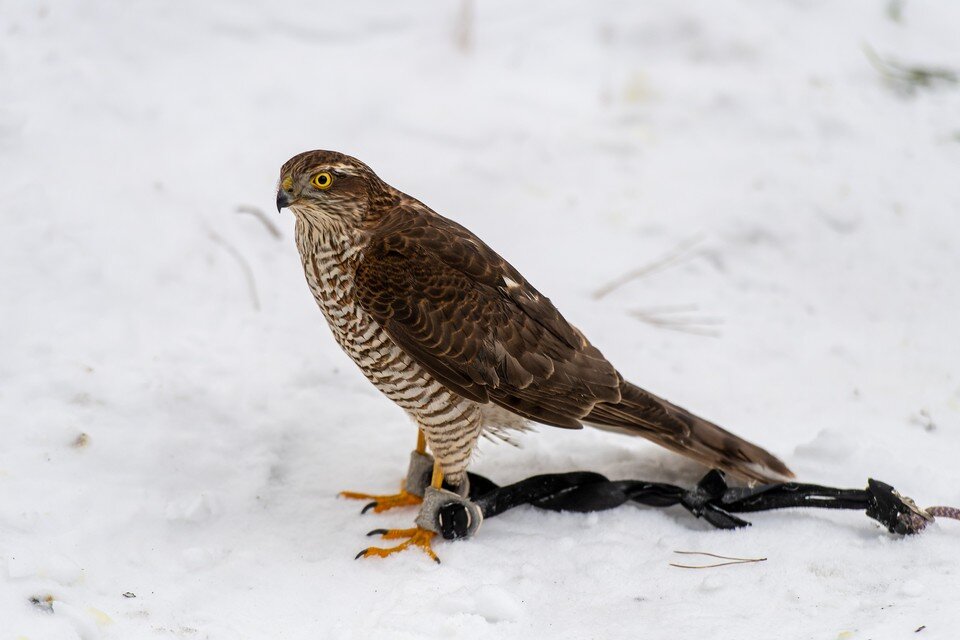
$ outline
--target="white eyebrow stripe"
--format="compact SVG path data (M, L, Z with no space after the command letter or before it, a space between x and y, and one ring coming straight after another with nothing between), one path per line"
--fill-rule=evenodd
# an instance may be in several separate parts
M332 165L326 165L327 168L332 171L339 171L339 172L351 175L357 175L356 168L351 165L342 165L334 164Z

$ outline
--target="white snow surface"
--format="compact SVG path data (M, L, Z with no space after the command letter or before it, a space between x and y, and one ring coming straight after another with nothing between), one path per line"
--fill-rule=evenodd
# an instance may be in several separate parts
M960 612L960 522L941 521L919 536L897 539L860 513L804 510L751 514L747 531L717 532L681 510L629 506L590 515L517 509L485 522L474 540L435 544L442 565L413 550L384 560L353 560L374 527L410 526L413 510L359 516L361 504L336 498L339 489L386 492L397 487L416 437L411 422L367 382L335 344L307 289L292 239L293 216L273 210L278 167L294 153L313 148L339 149L366 161L387 181L472 229L515 265L632 380L782 455L801 480L853 488L881 478L924 505L960 505L960 87L945 81L910 92L891 86L865 56L865 45L887 60L960 69L960 3L953 1L504 2L194 2L3 2L0 43L0 640L468 638L919 638L956 638ZM504 484L537 473L579 470L692 485L705 470L638 438L540 427L516 448L484 442L473 468ZM704 570L675 569L676 549L765 558L766 562ZM625 272L654 262L686 242L681 258L595 301L592 291ZM671 330L631 316L636 309L699 323L712 336ZM239 207L256 207L280 228L280 238Z

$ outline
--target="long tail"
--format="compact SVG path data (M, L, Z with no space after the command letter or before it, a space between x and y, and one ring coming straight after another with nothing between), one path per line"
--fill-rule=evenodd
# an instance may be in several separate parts
M662 446L712 467L718 468L749 480L769 482L795 476L782 461L765 450L699 417L624 380L620 386L622 398L618 404L599 404L582 420L596 427L642 436Z

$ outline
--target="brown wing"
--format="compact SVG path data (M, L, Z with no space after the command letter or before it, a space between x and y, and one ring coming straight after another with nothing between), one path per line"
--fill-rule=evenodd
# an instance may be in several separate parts
M580 421L599 402L620 402L620 379L614 367L533 287L513 267L468 230L417 203L398 208L381 219L360 259L355 281L359 304L377 320L398 346L447 387L468 398L483 403L491 401L525 417L547 424L569 428L581 428Z

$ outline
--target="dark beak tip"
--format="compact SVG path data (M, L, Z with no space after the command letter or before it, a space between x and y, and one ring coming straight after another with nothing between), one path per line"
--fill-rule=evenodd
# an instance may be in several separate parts
M277 192L276 202L278 214L284 208L288 207L290 203L290 200L287 195L283 190Z

